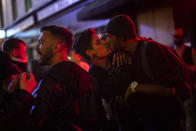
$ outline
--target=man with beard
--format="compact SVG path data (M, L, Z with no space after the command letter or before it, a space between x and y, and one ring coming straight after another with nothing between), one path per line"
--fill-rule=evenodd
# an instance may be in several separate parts
M27 50L26 44L21 40L17 38L8 38L8 39L4 41L2 47L2 51L9 55L13 63L17 65L23 72L26 72L27 70L27 65L28 61Z
M43 79L39 83L33 94L35 99L36 103L32 110L32 115L42 119L40 119L40 126L46 127L51 130L52 129L66 129L71 130L73 128L87 131L93 130L95 131L100 129L100 121L99 121L102 116L99 111L101 107L101 101L96 95L94 83L92 77L88 73L73 62L68 61L67 56L67 52L72 46L73 35L68 29L58 26L52 25L50 26L46 26L41 28L41 34L39 38L38 52L40 53L40 63L42 64L49 65L51 68Z
M125 94L125 98L129 106L130 107L125 108L122 110L117 110L121 126L123 130L136 130L161 131L179 131L183 130L183 125L182 121L184 117L183 101L188 98L191 94L189 88L186 84L184 80L190 79L185 75L188 71L187 67L173 49L165 45L156 42L152 40L144 40L137 36L134 22L133 22L129 16L125 15L117 15L111 19L106 26L107 38L111 51L124 52L129 53L130 61L128 64L122 67L118 67L121 72L116 85L116 89L119 89L119 94L125 90L129 90ZM163 91L167 91L165 93L169 95L164 95Z

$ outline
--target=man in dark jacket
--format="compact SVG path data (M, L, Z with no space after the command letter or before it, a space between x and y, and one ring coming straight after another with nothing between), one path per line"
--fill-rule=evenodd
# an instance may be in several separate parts
M102 114L99 114L99 108L101 101L96 96L96 90L94 85L93 80L89 74L81 68L75 64L67 60L67 54L68 50L72 47L72 33L66 28L61 27L55 26L46 26L41 29L41 34L39 39L38 52L41 54L40 61L41 64L46 64L51 66L51 68L44 78L38 83L38 85L33 94L36 103L32 110L32 116L36 119L40 126L45 126L48 128L60 129L73 128L80 128L83 130L99 130L99 118Z
M184 111L183 106L183 101L191 95L190 88L186 83L189 78L188 78L186 74L188 69L184 64L182 60L177 56L176 52L167 46L151 40L143 40L137 36L134 22L133 22L129 16L125 15L119 15L114 17L110 20L106 26L106 29L108 40L109 45L112 51L128 52L131 58L131 62L122 68L120 72L124 72L124 77L119 77L119 84L115 85L123 85L116 89L122 91L128 87L128 91L125 95L126 100L130 106L130 108L128 112L119 112L121 117L120 119L125 121L120 124L122 124L123 129L125 130L129 129L130 125L130 121L126 121L126 119L131 109L132 113L132 121L137 125L134 130L146 130L161 131L165 130L170 131L181 131L184 123L182 123ZM165 96L163 91L164 91L168 92L168 96ZM133 116L134 114L135 118Z

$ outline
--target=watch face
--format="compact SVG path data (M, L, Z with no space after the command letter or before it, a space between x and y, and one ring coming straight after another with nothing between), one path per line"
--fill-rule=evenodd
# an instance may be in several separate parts
M133 82L130 84L135 87L139 84L138 83L134 81L135 82Z
M134 81L134 82L131 83L131 86L132 92L136 92L136 90L135 89L138 84L138 83Z

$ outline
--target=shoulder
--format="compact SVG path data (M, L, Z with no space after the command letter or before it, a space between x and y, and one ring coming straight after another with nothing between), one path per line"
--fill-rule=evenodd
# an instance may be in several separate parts
M39 81L37 85L35 91L34 89L34 93L38 91L39 89L39 91L46 90L51 89L49 88L55 87L56 83L55 80L47 76L44 77L44 78Z
M152 40L148 40L148 45L147 43L148 47L147 45L147 50L149 53L153 53L154 54L155 53L160 54L165 53L169 51L171 51L176 54L176 52L174 48L165 44L160 43Z
M152 40L148 40L148 45L153 48L169 48L167 49L173 48L167 45L162 43L160 43L159 42Z
M74 73L76 75L84 75L90 77L89 73L83 68L81 66L82 66L86 66L84 67L88 68L89 71L90 66L86 63L82 63L82 65L80 66L81 65L78 65L74 63L71 64L73 64L72 67L72 73Z

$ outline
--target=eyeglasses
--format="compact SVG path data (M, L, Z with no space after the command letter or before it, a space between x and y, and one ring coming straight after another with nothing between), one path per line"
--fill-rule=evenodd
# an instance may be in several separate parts
M105 33L102 37L101 39L106 40L110 40L111 39L111 35L107 33Z

